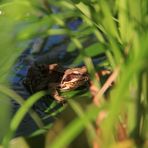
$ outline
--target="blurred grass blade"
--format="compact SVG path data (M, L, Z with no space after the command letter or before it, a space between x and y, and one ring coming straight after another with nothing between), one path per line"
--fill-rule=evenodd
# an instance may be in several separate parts
M82 3L80 3L74 6L78 7L76 8L80 10L78 11L82 11L80 12L82 13L89 18L91 18L91 14L89 9L88 6Z
M142 127L141 132L142 137L144 137L144 139L148 139L148 132L144 132L147 131L148 131L148 125L147 127L148 123L148 108L147 110L148 102L148 72L147 71L143 73L142 82L143 86L142 84L143 92L141 95L143 95L143 102L142 100L143 106L143 113L142 111L143 115L143 123Z
M10 101L7 96L3 94L0 92L0 143L1 143L4 136L7 132L8 128L3 128L5 127L9 127L10 119L10 111L11 113L10 107L11 103L10 105Z
M120 74L120 82L118 82L118 87L117 87L112 91L111 96L111 101L109 107L109 116L104 122L101 126L102 126L105 140L104 143L105 143L104 147L106 148L107 147L111 144L111 137L113 132L113 128L118 118L118 116L122 107L125 105L126 100L124 99L129 91L129 85L132 81L131 77L132 78L134 78L134 76L138 74L141 69L142 69L141 64L140 64L143 59L143 57L141 55L144 54L144 49L143 52L138 58L138 56L133 58L127 66L126 64L126 67L123 66L121 71L128 71L128 73L126 73L126 76L124 73ZM135 65L136 63L136 67ZM124 90L124 94L123 92ZM136 116L135 117L136 119Z
M35 94L28 98L18 111L17 111L10 124L10 127L7 134L6 135L3 140L3 146L6 148L10 147L9 146L9 142L11 139L14 133L17 129L22 120L27 113L35 102L41 98L41 97L45 95L45 92L41 91L43 92L39 92Z
M67 30L63 29L49 29L48 31L47 29L47 34L50 35L62 35L67 33Z
M51 145L50 144L49 148L53 147L51 148L60 148L68 146L68 144L70 144L73 139L79 134L80 134L80 133L85 127L83 120L84 120L83 117L81 118L77 118L72 121L64 130L60 135L58 135ZM101 109L105 107L104 105L102 108L97 108L93 106L91 107L85 112L85 116L87 116L87 120L88 118L89 122L94 121L98 114Z
M100 5L102 12L104 16L104 19L102 21L105 28L107 32L108 33L112 36L118 38L119 38L118 35L117 29L114 21L113 18L109 5L106 0L99 0Z
M0 45L0 60L1 58L0 64L1 68L0 73L0 82L6 82L8 75L8 71L11 69L12 65L19 54L21 50L16 47L16 42L18 46L16 39L15 25L31 15L33 10L28 0L25 1L8 1L4 3L4 1L0 6Z
M94 127L93 127L91 122L90 122L82 109L80 105L73 100L69 100L68 102L73 109L76 113L81 120L82 118L83 123L86 127L89 132L90 135L89 135L91 139L89 140L93 141L93 140L96 135L96 133Z
M4 94L10 98L16 101L18 104L23 105L25 102L23 98L14 91L2 85L0 85L0 92ZM42 127L43 124L40 118L37 114L38 113L34 112L31 108L29 111L29 113L30 115L36 124L40 127Z

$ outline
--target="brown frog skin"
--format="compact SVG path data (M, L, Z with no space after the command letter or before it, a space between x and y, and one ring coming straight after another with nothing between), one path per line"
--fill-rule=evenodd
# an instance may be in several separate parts
M66 68L61 66L57 64L53 64L45 65L47 64L44 64L40 65L34 65L29 68L27 75L23 83L29 92L32 94L38 91L45 90L50 90L51 93L50 93L53 98L58 102L63 102L64 100L64 98L59 95L59 91L68 91L73 90L85 84L89 79L86 67L85 66L78 68Z

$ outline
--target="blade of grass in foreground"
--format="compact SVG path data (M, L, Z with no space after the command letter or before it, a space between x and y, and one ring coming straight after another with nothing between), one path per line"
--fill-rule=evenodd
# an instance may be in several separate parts
M11 98L21 105L23 105L25 101L24 100L24 99L15 92L12 90L8 88L3 85L0 85L0 92ZM43 124L40 118L37 113L32 110L29 110L29 113L32 118L37 125L37 126L41 128L43 125Z
M13 118L10 124L10 126L8 132L4 138L3 141L3 146L6 148L10 147L9 146L9 142L13 136L13 135L17 129L22 120L27 113L35 102L39 100L41 97L45 95L45 92L41 91L42 92L39 92L33 95L27 99L27 100L17 112Z
M71 142L85 127L84 121L86 117L77 117L79 118L74 119L64 130L61 134L56 137L56 138L50 146L47 147L49 148L62 148L68 146ZM102 106L102 108L98 108L94 106L92 106L85 112L85 116L87 116L88 121L90 122L95 120L99 112L107 106L104 106L106 105Z
M125 96L128 92L129 85L134 75L138 73L141 67L141 61L140 60L141 56L140 58L132 59L134 60L125 67L123 69L122 79L120 81L120 85L119 83L117 88L113 91L112 92L111 96L111 100L109 108L109 113L107 114L111 115L107 118L106 119L102 125L103 132L104 136L104 140L105 139L103 143L104 148L109 147L109 146L111 143L111 135L113 131L113 128L118 118L117 118L119 114L121 108L124 104L126 100L124 98ZM126 73L126 75L123 73L127 72L128 71L128 73Z
M68 102L73 109L75 111L79 118L81 118L85 126L88 130L90 134L89 137L90 137L92 142L93 138L97 135L96 134L94 127L92 126L92 122L88 119L80 105L80 103L79 105L76 101L72 100L69 100Z
M144 72L143 75L143 98L144 96L143 108L144 112L143 110L143 125L141 130L141 134L143 138L148 139L148 132L145 131L148 131L148 125L147 127L148 123L148 107L147 109L148 105L148 71L146 72Z

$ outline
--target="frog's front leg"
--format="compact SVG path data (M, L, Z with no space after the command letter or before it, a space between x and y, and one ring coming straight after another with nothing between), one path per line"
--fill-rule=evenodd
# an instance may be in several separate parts
M60 96L60 95L57 89L57 85L55 83L53 84L49 84L48 87L50 89L50 93L53 98L59 103L65 103L64 97Z

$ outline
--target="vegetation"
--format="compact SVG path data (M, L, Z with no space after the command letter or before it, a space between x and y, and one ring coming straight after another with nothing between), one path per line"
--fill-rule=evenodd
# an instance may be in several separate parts
M44 92L38 92L25 101L12 90L9 88L8 77L10 71L16 59L19 55L28 45L29 40L35 37L40 36L44 37L50 35L65 34L70 37L70 42L67 50L71 52L79 48L79 54L72 64L75 65L83 61L86 65L92 81L92 87L98 90L96 94L91 98L91 91L81 96L83 100L88 100L92 99L91 103L87 103L84 110L82 103L73 98L68 100L68 105L77 115L57 136L47 147L54 148L58 148L67 147L85 128L89 145L103 148L116 147L114 148L127 147L148 147L148 74L147 60L148 56L148 0L142 0L94 0L42 0L38 1L34 0L2 0L0 6L0 63L1 67L0 72L0 136L1 142L4 147L8 147L10 141L24 116L35 102L40 99ZM95 75L95 70L98 65L94 65L91 58L104 52L108 59L101 65L109 67L112 71L111 75L102 87ZM65 22L69 19L81 17L83 22L79 27L77 31L72 31L68 29ZM10 98L19 102L22 104L13 119L10 119ZM43 135L45 131L40 119L33 114L33 119L40 128L40 131ZM89 39L92 34L96 37L96 42L87 47L83 44ZM60 13L52 13L52 11L48 6L60 7ZM114 84L106 98L103 90L108 88L113 81ZM50 27L56 24L61 27L55 29ZM51 126L45 127L50 130ZM74 94L72 91L69 95Z

